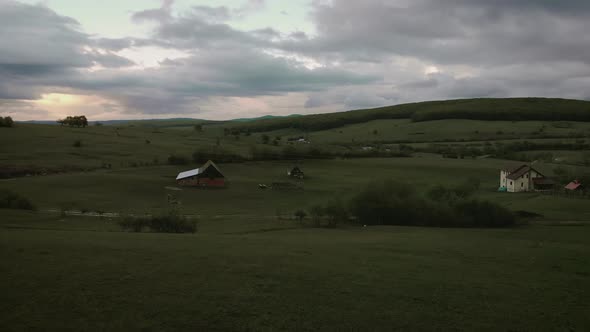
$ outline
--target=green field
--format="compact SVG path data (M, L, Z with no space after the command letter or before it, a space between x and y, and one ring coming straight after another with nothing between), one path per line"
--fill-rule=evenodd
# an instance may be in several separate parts
M589 329L588 306L590 269L587 263L590 258L590 228L585 226L537 226L505 230L474 230L385 227L342 229L289 229L287 222L276 222L275 229L244 230L240 223L250 223L262 227L269 224L247 218L231 220L205 219L197 235L136 234L110 231L109 221L68 218L64 221L23 213L8 213L3 220L0 235L3 302L0 317L5 331L40 330L296 330L424 330L537 331L564 330L583 331Z
M146 121L80 128L18 123L14 128L0 128L0 170L20 170L19 176L0 179L0 189L13 191L35 203L36 211L0 209L0 331L108 330L176 331L180 330L231 331L392 331L584 331L590 329L590 199L576 196L497 192L500 169L523 162L491 158L449 159L433 153L415 153L405 158L344 158L252 161L218 164L230 183L226 189L210 190L176 187L175 178L178 172L200 166L192 161L184 165L169 165L167 159L172 154L189 158L197 148L222 149L248 158L253 148L279 151L290 145L287 138L305 136L311 143L291 143L296 149L320 148L329 151L344 151L369 146L394 145L403 140L417 149L436 144L466 145L520 141L588 144L589 122L495 121L456 119L416 122L406 119L374 119L323 130L284 128L238 135L227 134L228 128L282 122L281 118L248 122L203 123L203 132L196 131L191 120ZM339 198L345 200L359 193L368 183L389 181L408 183L421 195L437 185L454 186L470 181L481 183L474 197L494 202L511 210L536 213L540 216L517 227L501 229L463 229L387 226L364 227L353 224L314 228L308 217L302 224L294 219L294 211ZM176 208L188 218L199 222L196 234L124 233L117 223L125 216L157 215L170 209L169 198L181 203ZM527 154L550 153L556 158L536 161L535 167L548 176L565 169L573 175L589 175L585 150L523 151ZM297 163L305 172L306 178L298 183L302 190L260 190L257 185L288 181L287 170ZM263 144L261 136L282 137L276 144Z

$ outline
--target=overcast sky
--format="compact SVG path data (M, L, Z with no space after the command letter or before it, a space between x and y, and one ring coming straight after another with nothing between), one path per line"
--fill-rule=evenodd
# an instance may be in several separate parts
M85 114L92 120L182 117L214 119L328 112L436 99L528 96L590 99L590 0L331 0L162 0L59 0L31 1L0 0L0 115L9 115L18 120L55 119L66 115Z

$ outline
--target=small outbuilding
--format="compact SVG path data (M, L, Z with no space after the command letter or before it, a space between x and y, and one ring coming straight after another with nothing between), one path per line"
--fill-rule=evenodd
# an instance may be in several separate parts
M583 187L582 183L578 180L574 180L565 186L565 189L569 191L579 191L583 189Z
M225 187L225 177L218 167L209 159L202 167L195 169L179 173L176 179L177 184L182 186L205 187L212 187L216 188Z
M289 171L287 173L288 176L294 178L303 179L304 177L304 172L297 166L295 166Z

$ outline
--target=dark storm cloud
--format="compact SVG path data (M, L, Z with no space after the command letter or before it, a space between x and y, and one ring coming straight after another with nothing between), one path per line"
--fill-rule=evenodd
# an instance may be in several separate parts
M97 50L98 43L82 31L78 22L70 18L58 15L48 8L40 5L33 6L11 1L1 1L0 6L0 76L2 80L0 87L0 98L7 99L37 99L44 90L49 87L64 87L66 81L73 79L79 75L78 71L98 65L105 67L116 68L129 66L134 63L107 50Z
M279 95L289 92L321 91L340 84L360 85L378 81L380 77L372 75L363 75L345 71L326 68L311 70L283 58L277 58L264 53L252 50L232 51L211 50L200 52L188 58L162 61L162 67L123 73L113 70L89 74L88 78L69 82L73 86L92 91L100 91L131 109L153 114L192 112L197 111L190 103L214 96L234 97L238 96L242 97L268 95ZM123 87L125 92L121 93Z
M453 64L493 65L518 62L562 60L589 62L590 42L589 26L590 18L590 6L581 1L552 2L546 1L508 1L426 0L404 1L379 1L375 0L357 1L334 0L331 4L315 4L313 15L319 36L302 41L285 42L282 47L297 52L322 56L364 61L375 61L392 54L416 57L429 61Z
M367 63L366 68L381 66L386 80L398 96L400 102L434 99L484 97L532 96L587 98L590 94L590 32L590 2L579 0L554 1L546 0L409 0L387 1L372 0L360 1L333 0L329 2L316 1L313 6L312 16L317 30L317 35L284 40L279 44L282 49L328 61L338 61L345 66L361 62ZM427 75L415 69L414 78L409 78L397 68L387 65L396 57L416 59L427 65L438 67L445 74ZM318 96L313 96L307 106L317 105Z

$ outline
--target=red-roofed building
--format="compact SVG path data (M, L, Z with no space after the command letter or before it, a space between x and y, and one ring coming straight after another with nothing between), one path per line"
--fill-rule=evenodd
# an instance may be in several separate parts
M573 191L580 190L583 188L582 184L579 180L575 180L569 183L569 184L565 186L565 189L568 190Z

